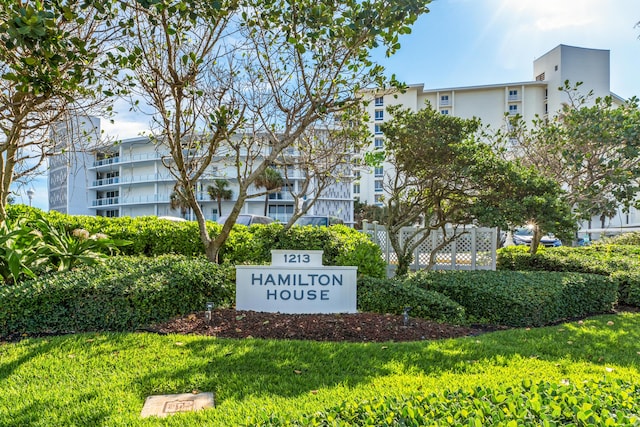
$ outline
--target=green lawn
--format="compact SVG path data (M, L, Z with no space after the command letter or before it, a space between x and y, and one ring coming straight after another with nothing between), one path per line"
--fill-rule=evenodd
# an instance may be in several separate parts
M531 330L519 329L459 339L433 342L368 344L219 339L193 336L161 336L150 334L87 334L41 339L27 339L18 343L0 344L0 426L137 425L224 426L245 424L272 415L296 418L335 406L344 401L358 402L372 397L405 395L419 390L426 393L480 386L492 387L519 383L524 379L577 383L587 380L618 379L640 384L640 314L596 316L584 321ZM145 398L150 395L191 392L195 390L215 392L216 408L193 413L181 413L165 419L139 417Z

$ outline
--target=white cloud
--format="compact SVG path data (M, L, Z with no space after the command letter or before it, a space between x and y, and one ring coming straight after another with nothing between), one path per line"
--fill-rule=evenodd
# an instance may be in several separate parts
M502 0L500 10L508 14L525 27L524 29L539 32L553 31L557 30L580 27L586 27L595 24L602 15L602 9L608 7L600 0L582 0L569 2L558 0Z
M110 120L101 119L101 129L103 130L106 137L118 140L136 137L149 130L149 125L141 119L139 121L121 120L116 117L111 124Z

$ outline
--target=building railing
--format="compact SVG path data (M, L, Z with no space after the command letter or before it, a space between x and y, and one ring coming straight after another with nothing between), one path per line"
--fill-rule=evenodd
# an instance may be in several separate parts
M110 178L106 178L93 181L92 184L93 187L109 185L118 184L119 182L119 177L112 177Z
M508 95L508 101L519 101L521 100L520 95Z
M154 151L149 153L135 154L124 156L122 156L121 163L136 162L140 161L155 160L161 159L164 155L160 153Z
M171 181L176 179L168 174L149 174L147 175L125 176L121 177L121 182L124 183L149 182L162 181Z
M99 206L114 205L119 203L119 197L114 197L110 198L103 198L95 200L93 200L92 205L93 206Z
M116 157L112 157L100 160L95 161L93 162L93 166L95 167L113 164L121 162L120 161L120 159L117 155Z

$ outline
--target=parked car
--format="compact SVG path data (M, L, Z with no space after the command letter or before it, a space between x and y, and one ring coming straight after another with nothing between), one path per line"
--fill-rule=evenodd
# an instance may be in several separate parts
M240 214L237 218L235 223L243 225L248 226L256 224L268 224L274 221L272 218L264 216L249 214ZM228 216L223 216L218 218L216 222L223 224L227 221Z
M320 216L306 215L297 219L294 225L305 226L309 225L314 226L328 226L338 224L344 224L343 220L339 218L330 216Z
M526 227L516 229L513 233L513 241L515 245L525 245L530 246L533 238L533 232L530 228ZM540 243L546 247L555 247L562 246L561 240L551 234L546 235L542 236Z

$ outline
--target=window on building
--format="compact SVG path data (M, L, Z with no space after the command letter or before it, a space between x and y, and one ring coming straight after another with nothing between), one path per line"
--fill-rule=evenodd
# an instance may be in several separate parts
M374 190L377 192L382 192L383 190L383 181L381 180L376 180L374 183Z
M382 110L376 110L375 113L375 119L376 121L380 121L384 120L384 111Z
M518 90L509 90L509 100L517 100L518 98Z
M555 65L554 69L556 70L554 71L558 71L558 65Z
M381 166L374 168L374 176L377 177L383 177L384 175L384 168Z
M384 146L384 139L382 138L375 138L374 143L374 147L377 149L382 149Z
M359 170L355 170L353 173L355 179L360 179L361 177L361 171Z
M271 200L282 200L288 197L291 192L293 189L293 184L291 183L286 183L280 188L282 189L278 192L269 194L268 197Z
M374 196L374 200L375 204L380 206L383 204L384 200L384 196L380 194L378 194Z
M383 133L381 129L381 127L378 123L377 125L376 123L374 133L377 135L381 135Z
M375 97L375 100L374 104L376 107L385 105L384 104L384 97L383 96L379 97Z
M441 95L440 98L440 105L446 106L450 105L449 95Z
M293 214L293 205L286 205L270 205L268 211L268 216L274 219L282 222L286 222Z
M441 109L440 112L443 115L449 115L449 110L447 109Z
M518 112L518 106L516 105L509 105L509 114L517 114Z
M545 79L545 74L544 72L542 73L537 76L536 76L535 80L538 81L544 81Z
M107 210L102 212L102 213L103 214L98 216L102 216L110 218L114 218L119 217L119 212L116 208L116 210Z
M360 185L361 184L357 183L353 185L353 193L359 194L361 190L360 189Z

